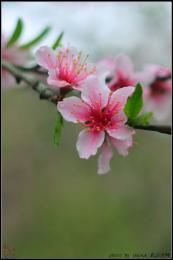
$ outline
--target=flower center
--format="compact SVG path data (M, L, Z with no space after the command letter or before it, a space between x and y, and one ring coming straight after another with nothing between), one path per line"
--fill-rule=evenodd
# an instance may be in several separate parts
M118 70L117 73L117 79L115 83L114 82L112 85L110 81L110 88L113 92L114 91L120 88L128 86L131 86L135 84L135 81L132 79L127 77L123 71L122 70Z
M88 55L83 58L82 56L82 52L77 53L79 54L74 55L70 49L68 48L64 50L66 51L60 51L57 56L57 57L59 64L58 68L59 70L59 79L62 80L66 81L71 84L75 84L83 80L91 74L93 74L97 68L93 67L89 69L88 66L87 61Z
M88 121L85 122L85 126L90 128L90 130L98 132L100 131L104 131L109 128L116 128L116 127L122 120L118 115L120 108L121 110L121 105L118 101L116 104L117 105L111 106L109 103L105 108L101 109L95 109L91 108L91 113L89 119L88 117Z
M167 94L171 93L170 92L169 84L166 80L156 79L150 86L151 91L151 95L154 96L161 96Z

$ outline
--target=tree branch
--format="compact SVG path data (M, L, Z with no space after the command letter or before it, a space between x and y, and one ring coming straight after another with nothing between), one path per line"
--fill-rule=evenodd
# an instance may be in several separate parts
M23 81L27 83L31 88L39 93L40 99L43 99L48 100L55 104L56 106L57 102L63 97L61 95L56 93L47 86L41 82L37 80L33 79L33 77L26 76L24 71L20 69L14 65L6 61L2 61L2 67L8 71L15 77L17 82ZM171 135L171 127L169 126L162 126L150 125L146 126L136 125L131 126L136 129L138 129L150 131L154 131ZM27 68L27 72L29 72L29 68ZM33 69L31 69L30 72L33 72Z
M29 85L32 89L39 93L40 99L43 99L48 100L55 104L57 104L57 103L59 99L59 95L49 88L46 85L39 81L34 79L34 78L24 74L24 72L22 71L14 65L8 62L4 61L2 61L2 68L6 69L9 72L13 75L18 83L21 81L23 81Z
M32 73L36 73L42 75L47 75L47 71L46 70L42 70L40 66L39 65L35 65L30 67L18 66L14 66L24 72Z
M170 135L171 135L171 128L170 126L158 125L152 125L144 126L138 125L134 125L133 128L138 129L150 131L154 131L167 134Z

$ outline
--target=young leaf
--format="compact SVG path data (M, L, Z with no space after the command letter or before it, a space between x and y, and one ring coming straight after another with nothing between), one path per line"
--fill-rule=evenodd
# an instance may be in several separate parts
M23 21L19 18L16 24L16 26L12 34L7 43L7 47L11 47L19 38L22 32L23 28Z
M39 35L35 37L35 38L28 42L20 46L20 49L27 49L34 45L38 44L48 33L51 29L51 27L47 26L49 27L47 27L38 34Z
M139 125L145 126L148 125L151 118L153 114L152 112L147 112L145 113L144 113L140 115L135 119L134 124Z
M52 49L57 49L55 48L59 47L63 37L64 33L65 32L61 32L59 36L58 36L56 40L52 46Z
M58 111L57 115L56 124L54 130L54 143L56 147L58 147L60 143L61 132L63 124L63 119L60 113Z
M135 91L133 93L128 99L124 108L124 111L126 115L127 116L129 121L134 120L137 116L141 110L143 106L142 92L142 88L139 82L135 87Z

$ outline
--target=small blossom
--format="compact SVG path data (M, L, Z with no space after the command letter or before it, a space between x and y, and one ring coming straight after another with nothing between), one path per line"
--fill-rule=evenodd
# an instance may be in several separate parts
M2 33L1 50L2 59L11 63L15 65L24 65L26 62L29 55L28 51L22 51L17 44L15 44L11 47L7 47L7 39L5 35L3 34ZM2 86L9 87L14 86L16 82L15 83L15 78L6 70L2 69Z
M163 120L168 116L171 109L171 101L172 89L171 70L167 68L166 68L156 65L148 65L144 70L144 71L139 73L138 76L138 80L143 84L144 88L143 87L144 93L144 111L152 111L154 116L156 120Z
M101 61L97 64L97 68L98 72L99 75L103 75L106 77L106 81L108 85L108 87L112 90L110 91L114 91L120 88L130 86L134 86L136 82L136 79L132 62L131 61L128 56L124 54L119 54L115 59L111 58L108 58Z
M47 80L48 84L52 86L55 90L56 89L69 86L70 88L74 88L75 89L80 90L83 82L88 76L94 73L95 73L95 67L92 67L89 63L88 65L87 60L88 56L84 57L83 57L82 53L77 51L75 48L71 47L67 48L63 47L57 48L55 52L50 48L46 46L42 46L36 53L36 55L37 63L41 66L48 70L48 75L49 75Z
M95 76L90 76L85 82L81 92L81 98L75 97L68 97L58 103L57 108L65 119L68 121L81 124L84 128L80 133L76 145L80 158L88 159L91 156L97 153L98 148L101 148L101 152L98 161L98 173L103 174L109 171L110 167L109 163L112 156L110 144L112 144L122 156L127 156L129 147L132 146L132 135L134 134L134 130L125 125L127 119L123 111L124 106L128 97L134 91L134 87L128 87L122 88L114 92L111 92L103 80L99 79Z

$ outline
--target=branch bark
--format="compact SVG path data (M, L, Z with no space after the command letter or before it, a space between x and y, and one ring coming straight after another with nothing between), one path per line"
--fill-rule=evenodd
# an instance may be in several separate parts
M29 85L32 89L39 93L40 99L44 99L50 101L56 105L57 103L62 97L60 94L56 93L52 90L49 87L38 80L36 80L32 77L30 77L27 75L25 75L25 70L20 69L14 65L6 61L2 61L2 65L3 69L5 69L9 72L15 77L17 82L23 81ZM151 125L145 126L137 125L133 125L133 128L138 129L149 131L153 131L162 133L166 134L171 135L171 126L158 125ZM27 72L29 72L29 69L27 69ZM34 69L31 69L31 73L33 70Z
M55 104L57 104L57 103L59 99L59 95L49 88L44 84L38 80L34 80L36 79L32 77L27 75L22 71L14 65L8 62L4 61L2 61L2 68L6 69L9 72L13 75L18 83L21 81L23 81L28 85L34 90L39 93L40 100L41 99L43 99L48 100Z
M171 128L170 126L158 125L152 125L144 126L138 125L134 125L133 128L138 129L150 131L153 131L162 133L166 134L171 135Z

